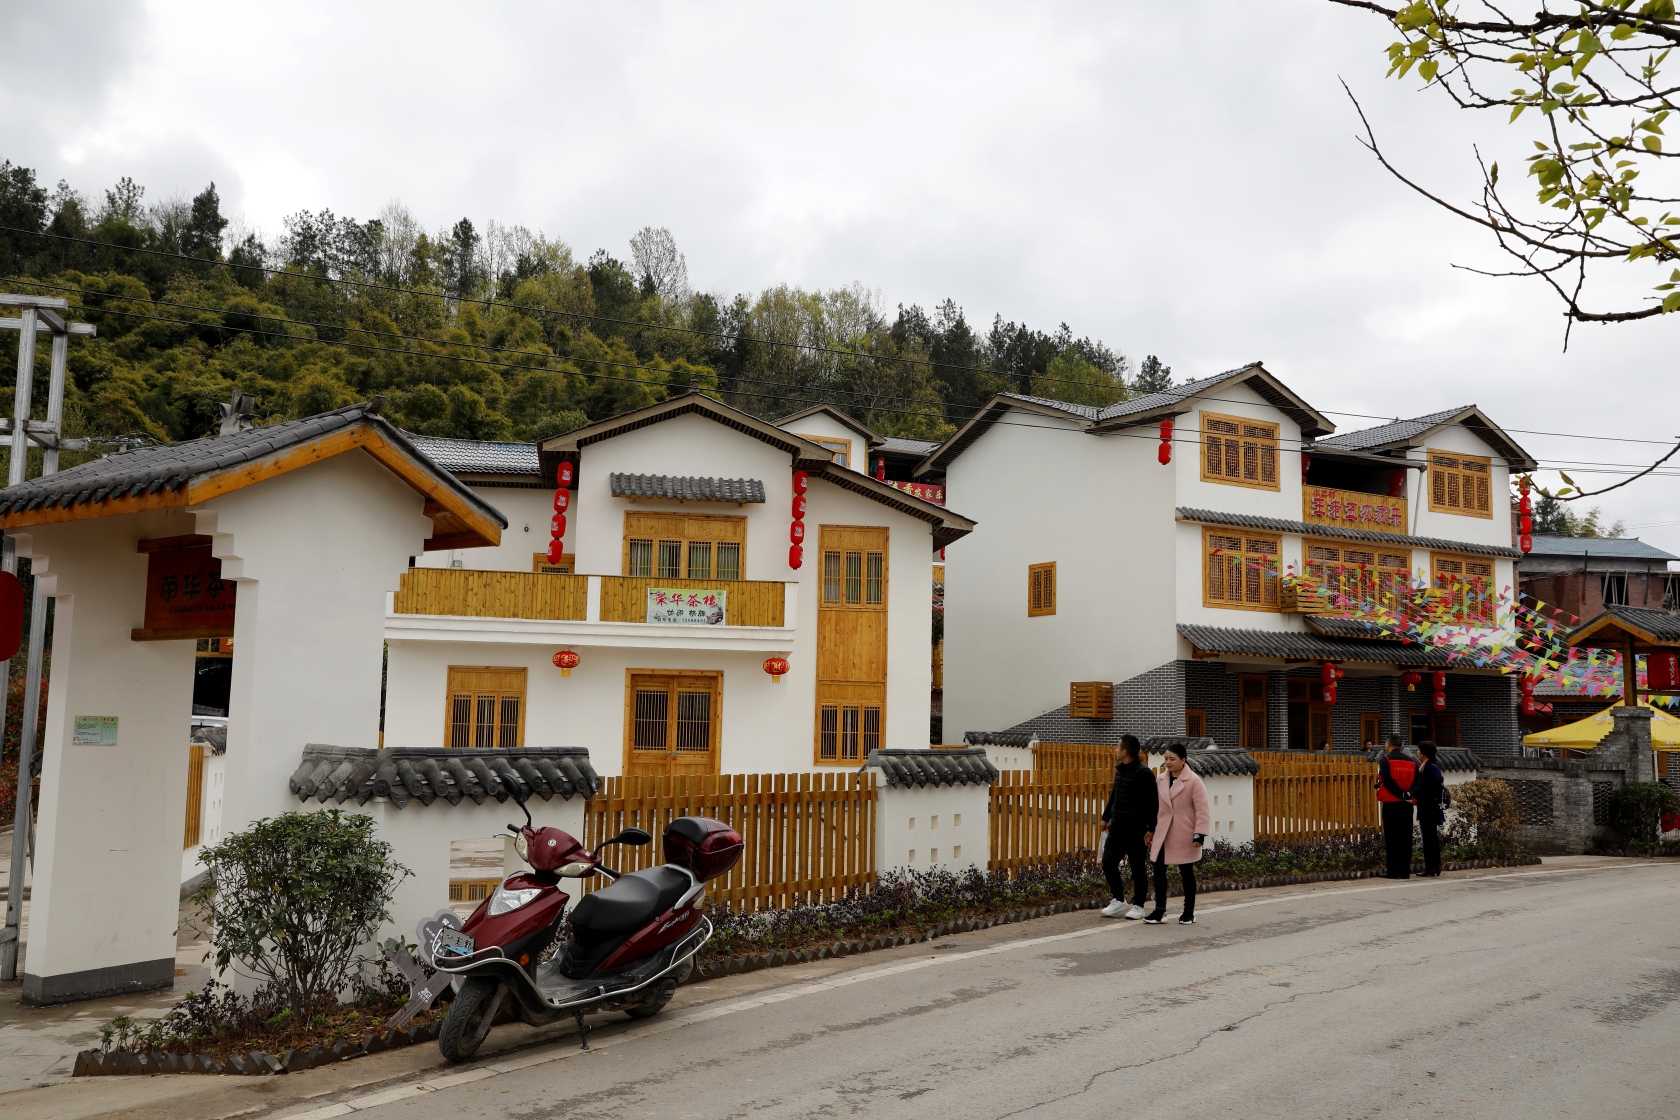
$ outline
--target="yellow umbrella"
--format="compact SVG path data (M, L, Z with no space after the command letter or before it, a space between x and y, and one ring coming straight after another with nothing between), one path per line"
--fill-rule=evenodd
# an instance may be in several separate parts
M1615 705L1593 716L1568 724L1527 735L1522 739L1526 746L1580 750L1591 750L1614 729L1613 716ZM1653 712L1651 728L1653 749L1661 751L1680 751L1680 719L1642 700L1640 704Z

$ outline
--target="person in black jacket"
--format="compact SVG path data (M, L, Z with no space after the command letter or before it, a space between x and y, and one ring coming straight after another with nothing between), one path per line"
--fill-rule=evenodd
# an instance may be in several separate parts
M1159 808L1156 777L1141 760L1141 745L1135 734L1122 735L1118 749L1119 759L1109 797L1102 815L1106 838L1102 847L1101 867L1114 900L1101 912L1106 917L1124 916L1129 919L1141 919L1146 913L1148 858L1144 836L1154 829ZM1133 885L1131 906L1127 908L1124 877L1120 865L1122 856L1130 863Z
M1445 783L1444 774L1436 760L1437 746L1430 741L1417 743L1416 748L1423 761L1414 778L1412 792L1417 804L1417 817L1424 859L1424 876L1439 876L1441 872L1440 828L1444 821L1441 796Z

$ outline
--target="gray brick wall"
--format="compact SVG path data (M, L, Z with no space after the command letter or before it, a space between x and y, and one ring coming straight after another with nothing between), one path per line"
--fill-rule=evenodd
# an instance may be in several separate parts
M1240 682L1238 674L1228 672L1224 662L1209 660L1182 662L1185 688L1185 707L1200 708L1206 711L1208 736L1223 747L1232 748L1240 746Z
M1448 711L1459 714L1461 746L1474 750L1481 757L1516 757L1522 754L1518 721L1518 692L1516 676L1472 676L1448 672L1447 686ZM1427 707L1430 699L1427 676L1416 695L1422 698L1421 707Z
M1267 672L1267 699L1268 727L1266 748L1271 749L1288 749L1288 720L1287 671L1277 670Z
M1180 736L1184 734L1184 710L1186 706L1185 663L1173 660L1123 682L1116 682L1114 692L1114 707L1116 719L1125 723L1128 729L1141 738L1153 735Z

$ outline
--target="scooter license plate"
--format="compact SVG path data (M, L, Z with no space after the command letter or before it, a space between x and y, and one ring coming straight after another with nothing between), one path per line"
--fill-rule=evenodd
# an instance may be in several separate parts
M446 926L438 931L437 940L437 953L458 956L471 956L475 950L475 938L461 931Z

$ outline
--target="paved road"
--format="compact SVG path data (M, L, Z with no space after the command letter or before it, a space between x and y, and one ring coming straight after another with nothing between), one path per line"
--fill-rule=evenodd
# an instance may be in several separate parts
M1404 1116L1649 1118L1680 1115L1680 863L1619 861L1394 884L1376 881L1279 892L1208 895L1196 927L1123 925L1080 913L838 963L787 969L787 980L750 994L730 984L767 983L769 972L684 990L690 1005L647 1023L619 1022L595 1032L588 1054L567 1043L512 1053L424 1082L281 1109L294 1116L550 1118L898 1116L999 1120L1006 1117L1327 1117Z

